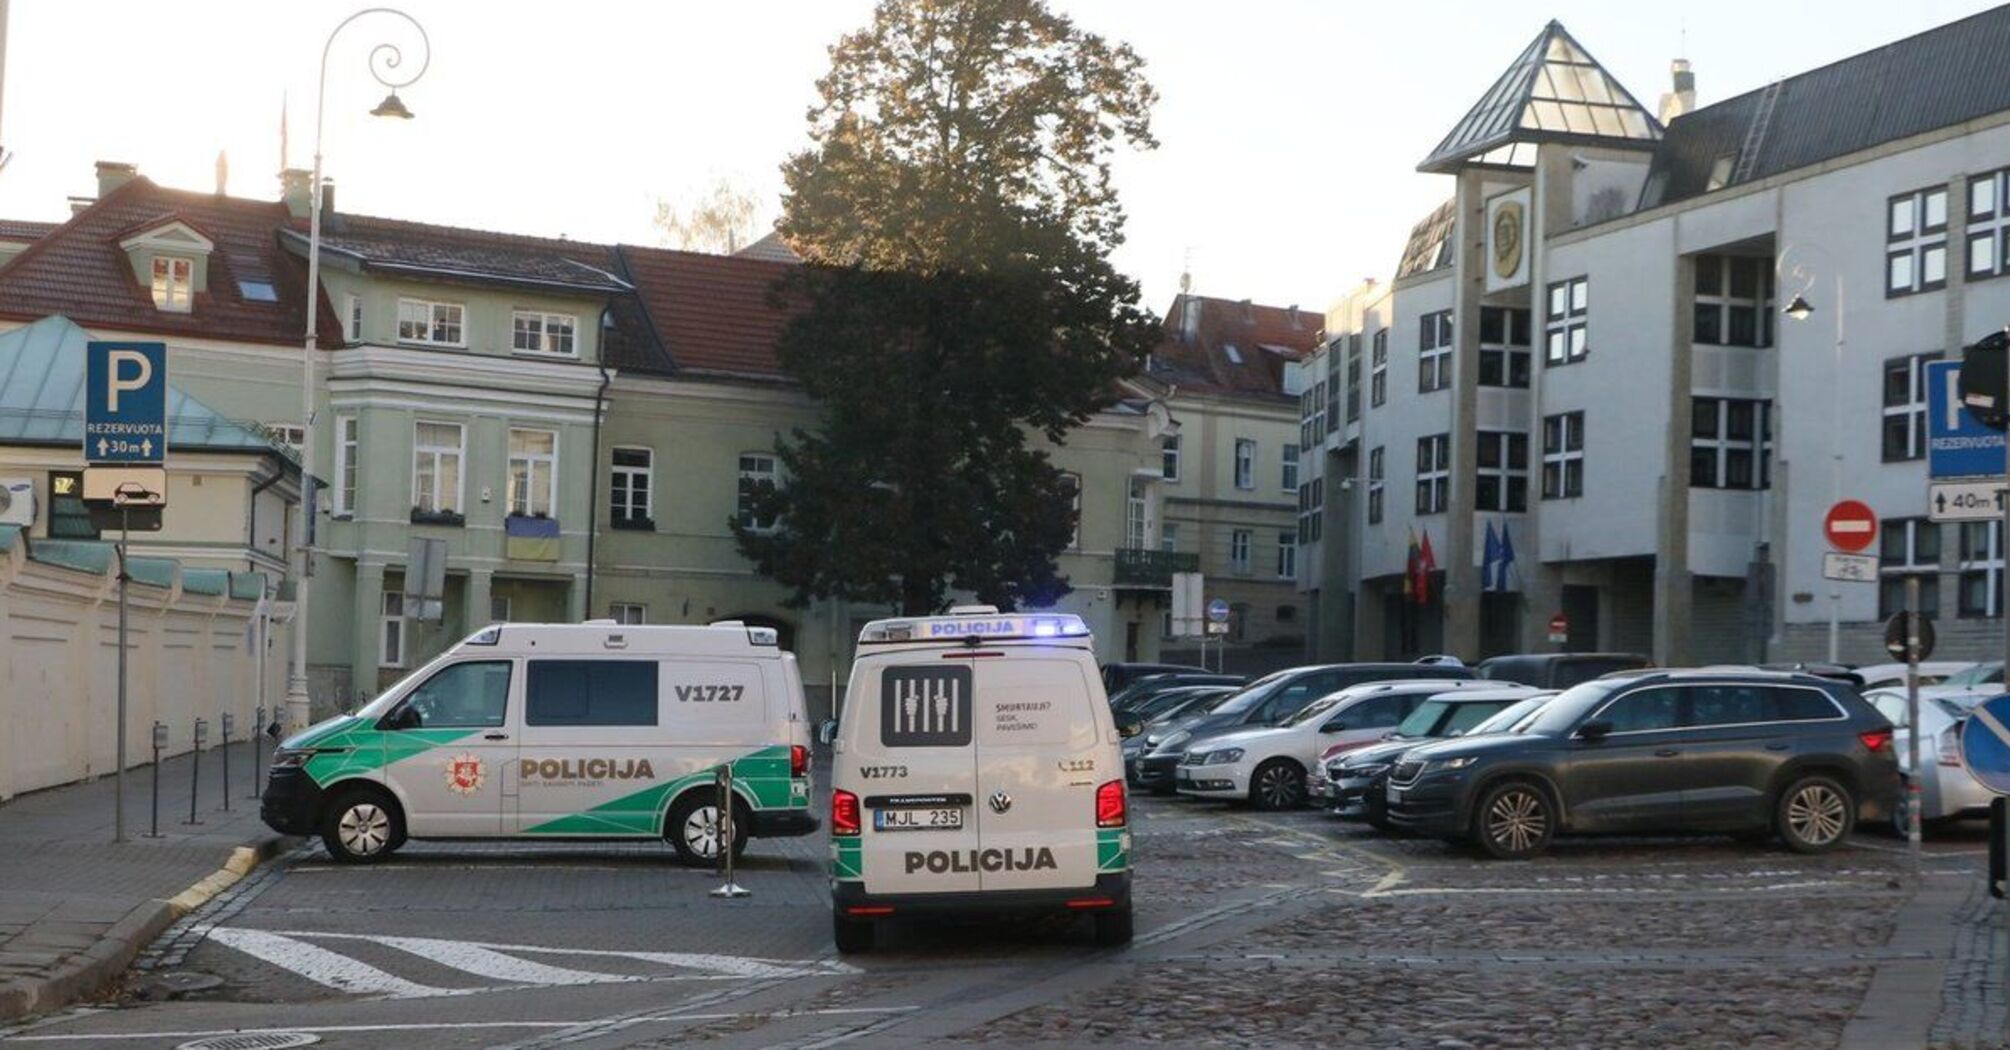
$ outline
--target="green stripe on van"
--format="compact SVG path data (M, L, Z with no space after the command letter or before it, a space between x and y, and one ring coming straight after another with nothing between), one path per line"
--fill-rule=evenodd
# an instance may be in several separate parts
M1127 829L1118 828L1114 829L1099 829L1097 842L1098 868L1099 873L1120 872L1128 869L1128 852L1126 847Z
M862 880L862 841L855 836L833 838L831 846L831 878L843 880Z
M380 732L369 722L358 719L315 739L310 745L318 749L348 749L332 753L322 753L311 756L305 767L307 773L318 785L325 786L339 779L372 772L389 765L468 738L479 732L480 728L461 728L426 730L408 730L392 733Z
M713 782L717 774L708 769L626 795L579 813L567 815L524 830L526 835L604 835L653 836L659 833L665 800L689 788ZM791 786L789 746L763 748L731 762L737 787L756 809L807 807L807 795L795 795Z

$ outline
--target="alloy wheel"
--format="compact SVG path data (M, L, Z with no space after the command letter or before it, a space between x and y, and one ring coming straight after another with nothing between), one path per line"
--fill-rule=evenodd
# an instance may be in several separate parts
M1791 831L1797 839L1810 845L1824 845L1834 841L1843 833L1846 821L1846 808L1843 798L1827 784L1813 783L1803 787L1792 796L1787 809L1787 822Z
M1269 808L1278 809L1288 808L1297 804L1299 786L1296 778L1287 766L1275 765L1262 770L1258 777L1257 791L1264 804Z
M685 820L682 831L684 842L694 855L708 859L717 857L721 833L718 817L718 809L714 804L696 807Z
M352 806L344 812L338 826L338 835L344 847L357 856L373 856L384 849L390 838L390 819L383 809L375 803L363 802Z
M1533 790L1518 788L1501 793L1494 798L1486 813L1486 829L1491 840L1503 850L1518 853L1531 849L1542 840L1546 830L1547 815L1543 801Z

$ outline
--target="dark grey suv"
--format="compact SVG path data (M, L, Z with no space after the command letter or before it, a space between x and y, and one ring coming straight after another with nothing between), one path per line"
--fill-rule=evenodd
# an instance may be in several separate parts
M1434 743L1409 752L1389 771L1387 817L1394 826L1471 842L1495 858L1525 858L1541 852L1556 833L1594 832L1723 831L1759 839L1776 833L1796 852L1819 852L1839 845L1858 821L1884 821L1896 804L1900 786L1890 723L1846 684L1803 674L1755 672L1653 671L1585 682L1555 697L1522 733Z

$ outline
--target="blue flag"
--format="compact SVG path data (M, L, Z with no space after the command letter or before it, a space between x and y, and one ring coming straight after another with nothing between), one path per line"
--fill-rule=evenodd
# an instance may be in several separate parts
M1509 572L1515 560L1515 554L1507 524L1503 522L1500 532L1498 559L1495 572L1499 590L1505 591L1509 589Z
M1483 591L1504 589L1505 579L1504 574L1499 574L1497 566L1501 558L1501 543L1491 521L1487 521L1486 526L1481 582Z

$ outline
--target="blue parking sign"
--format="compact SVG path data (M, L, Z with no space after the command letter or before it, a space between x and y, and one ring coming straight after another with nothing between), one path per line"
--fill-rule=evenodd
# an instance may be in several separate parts
M1981 784L1996 794L2010 794L2010 694L1992 698L1975 706L1970 716L1962 722L1959 732L1959 756L1964 767Z
M1924 367L1927 390L1927 456L1930 477L1998 476L2005 473L2005 435L1984 426L1962 406L1959 389L1960 363L1955 361L1927 362Z
M165 343L93 341L87 344L87 357L83 451L88 463L163 463L167 452L167 357Z

